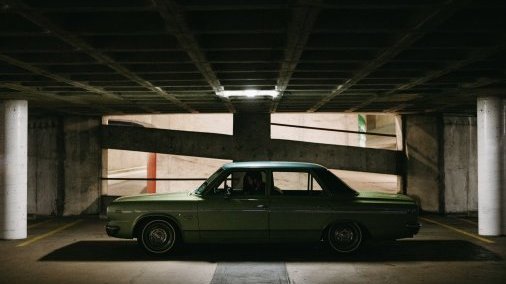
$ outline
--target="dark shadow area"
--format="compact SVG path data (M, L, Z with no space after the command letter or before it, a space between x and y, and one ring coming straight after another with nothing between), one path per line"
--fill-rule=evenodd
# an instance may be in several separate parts
M280 261L317 262L321 261L332 262L371 262L394 261L495 261L502 260L501 257L485 248L463 240L409 240L365 245L360 251L352 255L339 255L331 253L321 245L307 245L301 244L291 245L187 245L178 249L174 254L161 257L148 256L142 249L138 247L135 241L80 241L56 250L42 257L39 261L144 261L175 260L184 261L235 262L250 261L267 262Z

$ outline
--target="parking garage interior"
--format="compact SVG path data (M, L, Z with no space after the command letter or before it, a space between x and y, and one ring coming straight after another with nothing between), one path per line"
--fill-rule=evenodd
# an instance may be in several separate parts
M506 142L506 40L505 1L453 1L441 0L389 1L271 0L228 1L182 0L69 1L0 0L0 283L8 283L358 283L506 283ZM191 191L220 166L231 161L286 161L321 163L357 191L375 191L405 194L418 201L422 228L414 238L367 244L354 255L333 255L318 244L193 245L159 259L145 254L133 240L110 239L104 231L106 206L120 195Z

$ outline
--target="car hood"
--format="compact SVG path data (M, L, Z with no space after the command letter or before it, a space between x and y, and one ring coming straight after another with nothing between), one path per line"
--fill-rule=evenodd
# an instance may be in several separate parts
M176 201L186 201L195 200L195 196L189 193L185 192L180 192L176 193L172 193L152 194L144 194L127 196L118 198L114 200L114 203L127 202L151 201L169 201L167 200Z
M395 201L410 202L414 202L414 200L408 196L400 194L395 194L376 192L359 192L358 196L356 197L362 200L373 201Z

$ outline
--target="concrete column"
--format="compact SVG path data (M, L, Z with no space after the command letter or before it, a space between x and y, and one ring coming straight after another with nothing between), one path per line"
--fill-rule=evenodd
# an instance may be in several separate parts
M502 187L502 204L502 234L506 236L506 184L505 186L506 180L506 99L502 99L502 137L501 141L502 149L502 183L501 181Z
M502 234L502 210L504 210L502 202L502 163L502 136L503 105L501 99L496 97L480 97L477 101L477 119L478 137L477 141L478 155L478 201L479 235L497 236Z
M3 102L0 106L0 239L22 239L27 237L27 144L28 122L28 106L27 101L17 100Z
M236 153L235 157L236 161L266 160L270 160L272 153L269 153L270 133L270 113L234 113L233 134Z
M397 175L397 188L399 193L407 194L406 193L407 186L406 165L407 167L405 154L406 154L404 145L405 137L405 126L403 122L403 119L401 115L395 115L394 120L395 125L396 141L396 150L401 151L403 154L401 163L404 164L402 168L403 172Z

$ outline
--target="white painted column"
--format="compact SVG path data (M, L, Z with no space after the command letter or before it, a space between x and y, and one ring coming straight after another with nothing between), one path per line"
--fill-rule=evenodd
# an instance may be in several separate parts
M478 156L478 201L479 235L496 236L501 235L502 231L502 210L504 209L501 201L502 179L502 132L503 108L502 99L495 97L479 97L477 100L477 130L478 136L477 140Z
M394 120L395 125L396 141L396 150L401 151L404 153L404 139L405 139L403 131L403 123L402 116L400 115L395 115ZM406 184L406 175L407 174L403 173L401 175L397 175L397 189L398 193L401 193L405 194L406 187L405 182ZM404 170L406 171L407 170L404 166ZM406 164L402 165L405 166Z
M28 101L18 100L11 101L6 101L0 104L0 239L22 239L27 237L27 143L28 121Z

